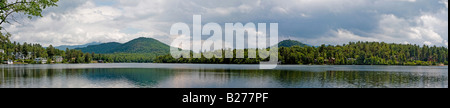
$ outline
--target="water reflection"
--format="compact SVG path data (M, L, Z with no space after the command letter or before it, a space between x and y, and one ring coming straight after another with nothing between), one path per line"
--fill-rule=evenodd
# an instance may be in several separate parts
M0 88L87 88L99 87L102 88L448 88L448 68L436 67L437 68L428 67L426 68L433 71L413 72L400 72L378 71L344 71L340 69L336 71L330 71L334 69L325 69L325 71L310 71L286 69L287 70L234 70L226 68L222 69L171 69L167 68L163 69L159 68L75 68L26 68L18 66L12 67L3 67L0 73Z

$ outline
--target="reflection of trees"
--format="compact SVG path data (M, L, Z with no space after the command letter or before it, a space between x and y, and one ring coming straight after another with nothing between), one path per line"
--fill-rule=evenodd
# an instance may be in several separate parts
M41 78L46 77L50 78L58 75L65 74L61 72L64 70L60 69L34 69L24 68L14 67L16 68L3 69L2 72L2 76L3 80L5 78Z
M331 76L330 78L335 78L329 81L341 82L345 82L354 86L352 87L398 87L442 87L446 86L441 82L447 82L448 80L448 74L443 73L425 72L420 73L398 72L351 72L335 71L326 72L329 74L334 74L335 76L336 77Z
M198 70L194 72L199 72L199 78L211 78L227 82L236 79L246 79L248 80L262 78L264 78L260 80L273 80L277 82L283 87L292 87L309 88L328 87L332 88L339 87L364 88L370 88L401 87L448 87L448 73L432 72L415 73L403 72L371 72L349 71L338 71L316 72L297 71L279 70L223 70Z
M20 82L20 85L35 84L43 79L53 80L53 79L58 77L63 79L72 78L82 77L91 80L116 80L125 79L133 82L137 85L147 87L152 85L173 75L176 70L166 69L43 69L21 68L8 68L3 70L0 74L0 85L3 84L15 85Z
M311 72L289 71L282 71L280 72L273 72L272 76L278 81L283 84L287 86L298 87L344 87L363 88L370 87L368 88L377 87L414 87L427 87L426 85L433 87L442 87L446 86L441 82L448 82L448 75L441 75L445 73L430 73L426 72L420 73L409 73L387 72L366 72L344 71L339 71L317 72Z
M179 72L180 71L169 69L83 69L81 70L75 70L78 71L83 71L81 72L72 72L75 73L82 73L90 80L116 80L125 79L132 82L140 87L151 87L159 82L168 78L172 76L177 72Z
M3 83L5 79L4 75L6 73L4 72L4 68L3 67L1 72L0 70L0 86L2 85L2 81Z
M15 85L19 85L17 84L23 85L32 84L36 82L38 82L43 78L47 78L50 80L51 80L57 76L59 76L65 74L62 69L37 69L18 67L9 67L7 68L2 68L1 74L0 77L0 85L4 84Z

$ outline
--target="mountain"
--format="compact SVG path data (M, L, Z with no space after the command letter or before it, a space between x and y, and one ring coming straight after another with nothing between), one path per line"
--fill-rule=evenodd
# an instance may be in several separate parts
M123 44L115 42L106 43L97 45L91 45L84 48L78 48L76 49L83 51L81 52L86 52L90 53L93 52L98 54L102 54L121 53L144 53L163 54L168 54L170 50L170 46L152 38L146 38L143 37L135 39Z
M82 52L86 52L90 53L92 52L100 54L113 53L115 52L115 48L116 49L122 45L121 43L113 42L109 42L111 43L107 43L96 45L92 45L82 48L77 48L77 50L81 50Z
M82 45L63 45L55 47L57 49L62 50L66 50L66 48L73 49L79 48L83 48L91 45L98 45L102 43L96 42L92 42L94 43L90 43Z
M285 40L280 42L279 42L278 46L281 47L286 47L301 46L299 47L310 46L308 45L295 40Z
M123 53L149 53L161 55L169 54L170 50L170 46L152 38L147 38L141 37L122 44L122 43L113 42L100 44L96 45L90 45L86 47L82 48L76 48L77 50L81 50L82 52L89 53L93 52L98 54L102 54ZM285 40L278 43L279 47L285 47L300 46L300 47L309 46L306 44L304 44L298 41L292 40Z

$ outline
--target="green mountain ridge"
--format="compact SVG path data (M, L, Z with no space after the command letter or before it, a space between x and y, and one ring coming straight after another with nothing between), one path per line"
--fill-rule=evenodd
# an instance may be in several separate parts
M302 47L309 46L309 45L303 43L295 40L285 40L283 41L282 41L278 43L278 47L289 47L298 46Z
M122 44L123 43L113 42L106 43L95 45L90 45L86 47L82 48L76 48L76 49L86 53L91 53L93 52L99 54L106 54L123 53L136 54L149 53L158 55L162 55L169 54L170 48L170 46L152 38L149 38L141 37ZM309 45L303 43L295 40L285 40L278 43L279 48L280 47L289 47L298 46L302 47L309 46Z
M170 50L170 46L163 43L155 39L151 38L146 38L143 37L135 39L123 44L115 42L106 43L97 45L91 45L84 48L79 48L77 49L83 51L81 52L92 53L93 52L99 54L104 54L123 53L144 53L163 54L168 54Z

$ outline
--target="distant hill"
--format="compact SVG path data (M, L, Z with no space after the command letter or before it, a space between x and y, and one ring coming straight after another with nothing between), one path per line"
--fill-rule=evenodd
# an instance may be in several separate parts
M77 49L83 52L91 53L92 52L99 54L103 54L122 53L144 53L163 54L169 54L170 48L170 46L152 38L144 38L143 37L135 39L123 44L115 42L106 43L97 45L91 45L87 47L83 48L79 48Z
M280 42L279 42L278 46L281 47L286 47L301 46L299 47L310 46L308 45L295 40L285 40Z
M116 49L122 45L121 43L113 42L109 42L111 43L107 43L96 45L91 45L87 47L83 48L78 48L76 49L83 51L81 52L86 52L90 53L94 52L95 53L101 54L114 53Z
M152 38L146 38L143 37L135 39L123 44L115 42L106 43L95 45L90 45L86 47L82 48L76 48L76 49L86 53L91 53L93 52L99 54L103 54L124 53L149 53L161 55L169 54L170 48L170 46ZM301 46L299 47L309 46L309 45L301 43L301 42L293 40L285 40L278 43L279 47L286 47Z
M71 49L82 48L86 47L90 45L98 45L103 43L96 42L92 42L94 43L90 43L82 45L63 45L55 47L57 49L62 50L66 50L66 48Z

